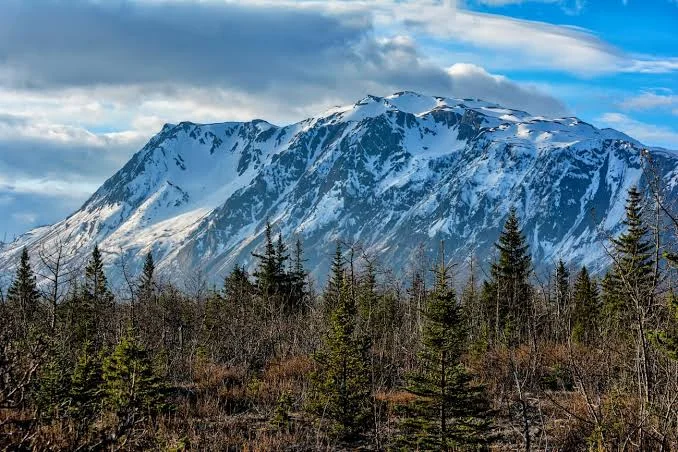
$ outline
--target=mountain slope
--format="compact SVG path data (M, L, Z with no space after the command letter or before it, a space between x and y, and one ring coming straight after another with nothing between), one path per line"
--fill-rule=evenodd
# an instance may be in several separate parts
M224 275L234 264L251 262L250 252L260 244L266 218L286 236L299 235L304 242L310 267L320 275L337 239L359 242L390 264L403 269L420 243L432 250L442 238L455 259L489 256L508 209L514 205L522 218L536 263L549 266L556 259L601 269L607 263L601 238L618 230L628 187L642 182L641 143L612 129L600 130L575 118L546 119L477 100L429 97L405 91L385 98L369 96L351 106L336 108L291 126L278 127L261 120L241 123L167 125L75 213L55 225L30 232L0 250L0 266L9 267L25 244L33 250L53 246L59 238L72 253L88 254L96 242L104 252L110 272L119 278L122 260L134 271L147 251L154 251L160 272L176 278L198 268L213 277ZM676 190L678 179L678 157L655 149L651 152L665 182Z

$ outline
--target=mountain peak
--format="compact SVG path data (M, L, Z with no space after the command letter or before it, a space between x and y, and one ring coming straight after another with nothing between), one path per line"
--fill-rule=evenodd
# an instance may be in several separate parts
M281 128L262 120L208 124L185 122L167 125L119 171L103 184L79 211L51 227L31 231L0 251L0 263L10 270L21 247L50 247L60 237L74 254L83 253L96 243L106 251L108 269L115 274L124 256L127 266L141 265L146 252L153 251L160 272L175 278L186 268L199 269L218 279L236 263L248 265L260 241L267 218L286 236L298 235L305 243L311 268L322 274L320 266L337 238L357 242L402 269L419 244L430 246L444 238L452 257L463 261L472 250L489 255L509 205L518 207L536 264L546 264L560 258L599 269L605 265L606 255L601 245L604 235L616 232L623 212L627 188L643 181L640 158L641 144L614 130L600 130L576 118L548 119L480 100L427 96L407 90L383 97L369 95L355 104L331 109L321 115ZM655 151L668 186L678 192L678 156Z

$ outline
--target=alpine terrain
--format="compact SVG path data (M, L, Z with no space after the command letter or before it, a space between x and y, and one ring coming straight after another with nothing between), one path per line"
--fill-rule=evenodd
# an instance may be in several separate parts
M338 239L357 243L397 268L405 267L420 244L432 251L443 238L451 258L460 261L472 255L492 256L492 248L511 206L517 208L536 266L552 265L559 259L601 271L607 263L603 239L620 231L628 188L644 182L642 152L649 152L664 184L678 197L678 155L658 149L644 150L643 144L613 129L598 129L576 118L544 118L475 99L454 99L403 92L386 97L369 96L350 106L332 109L315 117L282 128L261 120L241 123L197 124L187 122L168 124L92 195L79 210L57 224L32 230L0 249L0 265L11 271L24 246L34 254L63 242L66 252L87 257L97 243L112 278L119 277L123 262L133 271L140 270L145 254L152 250L160 274L174 278L199 268L212 278L222 278L236 263L250 265L252 252L261 244L267 219L285 237L302 239L308 267L321 276Z

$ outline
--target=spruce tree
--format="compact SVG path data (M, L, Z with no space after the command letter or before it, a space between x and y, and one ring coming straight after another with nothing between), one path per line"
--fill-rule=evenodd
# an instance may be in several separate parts
M28 251L24 246L22 252L19 267L17 268L15 277L8 291L7 299L9 304L18 311L21 321L21 325L24 335L28 333L28 330L32 327L39 316L39 299L40 295L37 288L36 277L31 267Z
M274 283L275 285L275 291L278 295L279 301L283 306L286 313L294 312L298 306L296 302L292 297L292 279L290 274L288 273L287 262L290 258L287 247L283 239L282 234L279 234L277 239L275 256L276 268Z
M255 290L244 267L236 265L224 280L223 288L210 294L206 301L203 319L202 341L206 350L210 352L210 357L217 361L225 361L232 358L233 352L232 344L233 336L242 336L247 324L253 320L261 317L263 313L258 311L259 305L252 303Z
M342 286L344 282L345 272L345 266L346 262L343 256L343 251L340 242L336 242L335 252L331 266L331 274L328 286L328 292L333 296L338 297Z
M495 295L490 299L494 306L487 306L493 314L495 340L500 340L504 335L509 341L516 340L520 342L526 340L529 325L529 318L531 306L531 288L529 282L529 278L532 267L531 257L529 253L529 247L521 230L518 217L515 208L511 208L498 241L495 245L499 252L498 260L492 264L491 273L491 283L484 288L494 290Z
M235 305L245 300L252 292L255 289L250 281L249 276L244 267L236 265L231 272L225 279L222 295L229 303L229 305Z
M337 304L341 297L341 291L346 276L345 261L342 250L341 243L337 241L334 255L330 270L330 275L326 289L323 295L323 315L328 322L334 308Z
M112 295L108 287L107 280L103 267L103 261L101 253L97 245L95 245L91 257L85 270L85 281L84 290L97 305L106 305L112 303Z
M275 253L276 273L277 278L281 278L282 275L285 275L287 268L285 263L289 260L289 256L287 248L283 240L282 234L279 234L277 240Z
M103 260L97 244L95 246L85 270L85 278L81 293L78 297L73 315L77 326L76 334L81 343L90 342L98 349L103 344L110 327L110 318L113 307L113 296L109 288L103 267Z
M556 294L555 298L556 308L556 320L555 329L556 336L559 340L563 337L560 333L564 327L566 331L566 335L570 333L570 292L569 272L563 261L559 260L556 267L556 273L555 277L556 281Z
M254 271L255 282L261 294L265 296L275 295L277 291L277 284L279 277L279 259L278 252L272 238L272 225L267 221L264 237L264 251L262 254L256 253L251 254L260 261L259 263L255 272Z
M152 297L156 287L155 276L155 263L151 252L148 252L145 259L142 273L139 279L139 299L150 300Z
M335 302L331 315L329 329L324 338L321 350L313 356L317 369L312 375L313 390L310 408L323 420L329 421L329 432L343 439L351 439L357 437L370 426L372 401L370 372L368 358L369 342L357 330L357 306L352 296L347 278L343 275L341 281L333 281L334 290L338 290L338 298L332 300Z
M166 408L166 388L153 369L151 360L146 352L138 343L130 332L122 338L109 356L104 359L102 376L104 393L104 404L116 413L120 419L126 419L132 423L159 412Z
M590 344L594 342L598 337L599 301L599 297L598 288L596 282L590 278L587 268L584 266L579 273L574 284L573 295L572 332L572 339L576 342Z
M103 393L102 362L101 358L95 351L90 343L86 343L83 348L78 358L70 380L70 399L71 401L69 413L80 422L94 417L102 408Z
M627 230L613 241L614 248L613 253L614 263L611 273L611 279L605 289L611 293L605 299L615 303L606 307L606 311L609 316L610 332L628 340L623 331L631 331L634 335L635 349L639 364L635 369L643 405L649 403L652 395L655 371L652 361L649 337L652 328L649 323L654 307L654 301L656 280L655 263L653 256L653 245L648 227L643 220L643 198L637 187L633 186L629 189L626 207L626 214L623 224Z
M304 267L303 246L301 241L298 237L295 243L294 253L290 275L291 291L291 300L295 308L299 308L303 307L303 303L307 293L307 279L308 275Z
M154 305L157 301L156 291L157 287L155 276L155 265L152 253L148 252L145 258L144 264L141 275L139 276L137 284L137 292L136 296L137 304L133 300L130 308L131 325L134 330L140 322L144 324L150 322L157 307Z
M605 287L608 292L606 310L614 322L619 326L635 320L639 314L638 310L651 303L653 295L653 271L654 261L652 255L653 246L649 237L649 230L643 219L642 196L637 187L633 186L629 189L626 207L626 215L623 223L626 229L619 237L613 240L613 251L614 263L610 278Z
M66 358L62 353L52 351L46 362L42 364L38 370L33 394L33 398L36 404L38 417L45 419L53 419L61 417L68 411L70 402L70 364Z
M375 338L374 333L374 328L379 314L378 298L376 288L376 274L374 266L372 262L367 262L364 274L360 281L358 293L358 301L359 317L365 325L365 330Z
M412 280L410 288L408 288L408 315L410 324L409 327L409 331L421 333L421 320L424 306L424 302L426 295L426 287L424 279L422 275L419 271L413 271Z
M438 267L434 289L427 301L427 307L424 314L424 328L418 370L409 375L406 390L414 396L414 400L402 407L402 415L400 445L411 450L454 450L483 447L490 440L491 418L489 402L481 386L473 384L471 376L461 362L461 357L465 350L467 338L461 310L457 303L454 291L449 285L448 271L443 262Z
M601 294L601 303L602 317L605 321L603 325L606 335L613 334L617 331L620 331L620 315L623 311L623 297L621 297L613 275L614 270L610 269L603 277L600 282Z

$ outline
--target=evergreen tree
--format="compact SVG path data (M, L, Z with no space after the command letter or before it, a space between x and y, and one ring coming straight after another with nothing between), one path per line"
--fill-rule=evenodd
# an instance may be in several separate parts
M402 407L403 419L401 426L402 435L399 439L401 445L412 450L454 450L480 447L488 443L490 429L489 402L482 387L472 383L472 379L461 361L467 337L460 308L457 303L454 291L449 287L448 272L443 260L436 273L435 288L428 298L424 321L424 329L418 370L409 376L406 390L414 396L414 400Z
M31 267L27 249L24 247L22 251L19 267L17 268L16 275L8 291L7 301L13 309L17 309L21 319L21 325L24 335L28 333L29 328L33 326L39 315L39 299L40 295L37 287L36 278Z
M146 256L142 272L142 274L139 279L139 298L143 300L150 300L153 296L156 287L155 276L155 264L151 251Z
M509 341L513 339L521 342L525 340L529 327L529 318L531 306L531 288L529 282L529 278L532 267L531 258L526 240L520 229L519 220L515 208L511 208L503 229L498 241L495 245L499 252L498 261L492 264L491 273L491 283L484 288L493 290L495 294L490 299L493 305L488 307L493 312L494 330L495 340L499 340L504 334Z
M637 187L633 186L629 189L626 207L626 215L623 223L627 230L613 241L614 248L613 252L614 264L605 288L609 293L604 300L612 303L605 306L610 327L609 332L618 335L623 339L629 340L631 336L623 332L628 331L633 332L635 351L639 361L636 367L637 382L643 404L649 404L654 384L655 372L651 354L651 345L649 339L652 328L649 323L654 307L654 294L656 282L655 261L653 257L653 246L648 228L643 219L643 198Z
M376 274L373 262L367 262L364 274L360 281L358 293L358 305L359 317L365 325L365 329L369 334L373 334L376 321L376 317L380 314L378 311L378 300L376 284Z
M573 294L572 333L572 339L577 342L588 344L593 343L598 337L599 299L598 287L595 281L590 278L587 268L584 266L577 276L574 286Z
M254 271L255 282L260 294L269 305L277 308L281 308L287 313L295 311L299 306L299 299L296 292L293 291L294 274L288 273L286 263L290 257L286 246L280 234L275 244L272 237L272 226L267 222L265 233L265 244L263 254L253 253L253 256L259 260L259 263L255 272Z
M357 307L345 275L340 281L333 281L339 286L332 289L339 291L331 314L329 331L326 333L321 350L314 355L316 370L312 376L313 390L311 408L318 416L330 422L330 432L343 439L355 438L370 426L372 404L370 371L368 361L369 342L357 332Z
M166 388L154 371L149 357L146 351L138 345L132 334L129 333L121 339L111 354L104 359L102 376L104 393L104 404L115 412L119 418L134 422L146 416L155 414L166 408Z
M408 315L410 323L409 331L420 333L422 324L421 320L426 296L426 290L424 278L419 271L413 271L412 280L410 288L408 288Z
M292 280L291 276L287 271L287 266L286 262L290 259L287 248L283 240L282 234L279 234L277 240L275 258L276 263L275 284L275 292L279 295L279 300L286 312L293 312L297 307L296 302L292 297Z
M281 234L279 234L277 240L275 253L276 273L277 277L280 278L286 274L286 263L289 259L287 247L284 242Z
M91 344L86 343L78 357L76 364L70 379L69 391L70 395L70 401L69 414L75 418L78 422L78 428L82 427L82 434L87 426L87 420L92 420L102 409L103 394L102 361L99 355L96 354Z
M569 335L571 327L570 322L570 284L569 280L570 274L567 268L562 260L559 260L556 267L556 273L555 277L556 281L556 295L555 299L556 305L556 321L555 330L557 338L559 339L563 337L560 333L562 328L566 328L566 335Z
M37 379L33 396L37 407L37 411L40 418L53 419L61 417L68 409L70 390L70 373L69 364L64 354L53 352L45 363L41 366L37 374Z
M251 254L259 260L259 264L254 274L256 285L263 296L270 296L276 294L278 289L277 285L279 278L279 258L278 253L272 237L272 225L267 221L265 232L265 241L263 254L255 253Z
M85 278L80 302L79 311L75 315L81 317L79 322L81 326L82 339L86 342L92 342L97 350L105 339L110 327L110 319L113 307L113 296L108 286L107 279L104 272L102 256L97 245L95 245L90 259L85 269Z
M634 185L629 189L626 207L626 216L623 223L627 230L613 241L614 248L613 255L615 260L613 268L605 288L608 293L606 311L619 326L636 319L638 314L637 310L651 303L653 288L653 271L654 261L652 255L652 244L649 238L649 231L643 220L642 195Z
M253 303L253 296L255 290L244 267L236 265L225 279L222 291L212 293L207 299L203 319L203 339L204 347L210 352L210 357L217 361L224 361L232 357L233 350L228 347L234 335L238 334L242 335L248 323L257 318L261 317L263 313L258 311L259 305Z
M231 272L226 278L224 282L224 287L222 292L223 296L229 303L229 305L234 305L247 299L251 294L254 288L244 267L236 265Z
M291 292L291 297L292 303L295 308L301 308L307 293L307 277L308 275L304 267L303 248L301 240L297 238L295 245L294 255L290 274Z
M345 261L342 249L341 244L338 240L336 244L335 252L331 266L330 273L331 273L327 292L330 297L339 298L342 285L343 285L345 276Z
M330 275L326 289L323 295L323 314L325 321L329 322L334 309L341 297L341 292L345 281L346 273L345 267L346 263L343 254L341 243L337 240L335 251L330 270Z
M613 333L619 329L620 324L619 317L623 305L621 301L622 297L619 296L619 291L615 283L615 279L613 275L613 270L611 269L605 274L600 282L601 294L601 306L603 317L605 320L604 326L606 335L607 334Z
M95 245L91 257L85 270L85 280L84 289L86 293L94 302L98 306L103 306L112 303L112 295L108 287L107 280L103 267L103 262L101 253L97 245Z
M158 310L157 304L157 298L156 294L157 286L155 278L155 265L152 253L148 252L145 259L141 275L139 276L137 284L137 292L136 296L137 304L133 300L130 307L131 327L136 330L138 323L146 324L153 321L153 317Z

